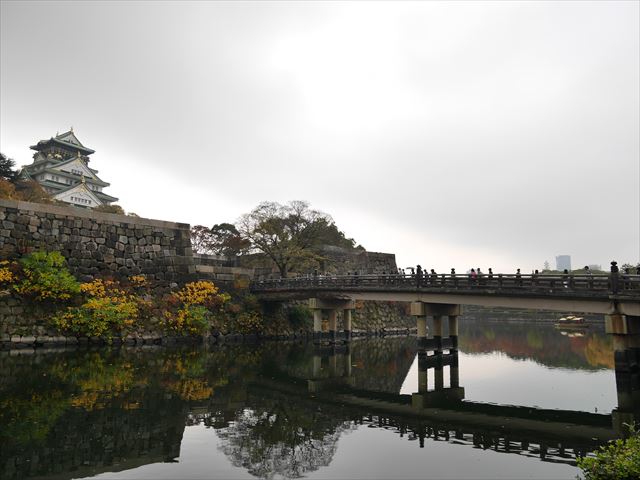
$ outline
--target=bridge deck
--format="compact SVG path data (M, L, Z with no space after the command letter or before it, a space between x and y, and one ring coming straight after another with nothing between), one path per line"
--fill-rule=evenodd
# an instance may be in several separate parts
M578 311L609 314L618 312L630 315L640 315L640 275L508 275L504 274L482 275L474 279L468 275L431 274L426 276L406 275L360 275L310 276L280 279L259 280L252 283L251 291L266 300L281 300L317 297L373 300L422 301L437 303L466 304L520 308L535 308L566 311Z

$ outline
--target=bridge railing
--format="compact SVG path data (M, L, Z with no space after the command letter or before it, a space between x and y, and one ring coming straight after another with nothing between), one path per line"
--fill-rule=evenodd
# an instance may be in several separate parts
M405 274L376 274L374 275L314 275L275 279L263 279L252 282L252 291L279 291L308 289L383 290L448 290L521 291L544 294L570 292L598 293L603 294L640 294L640 275L621 274L603 275L582 275L490 274L483 274L475 277L465 274L427 274L420 276Z

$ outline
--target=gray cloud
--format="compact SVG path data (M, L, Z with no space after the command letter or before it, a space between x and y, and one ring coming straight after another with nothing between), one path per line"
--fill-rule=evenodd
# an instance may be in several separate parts
M21 163L30 162L28 146L73 124L80 139L96 150L93 162L126 208L142 215L208 224L231 220L263 200L305 199L333 215L341 227L368 248L396 252L402 264L421 262L438 268L494 265L498 269L537 268L558 253L572 253L575 264L640 260L639 13L636 2L494 3L376 3L68 2L1 2L0 61L0 138L3 150Z

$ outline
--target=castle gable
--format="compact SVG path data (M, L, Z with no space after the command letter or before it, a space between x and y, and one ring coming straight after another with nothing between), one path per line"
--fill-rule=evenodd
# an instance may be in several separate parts
M76 175L81 175L95 180L99 180L93 172L87 166L80 158L76 158L69 161L52 166L51 169L58 170L64 172L70 173Z
M70 131L64 133L56 136L55 139L69 144L73 146L85 148L83 144L78 140L73 131L74 130L70 130Z
M97 196L87 188L86 184L81 183L66 190L61 191L54 196L54 200L59 200L76 206L92 208L102 205L103 202L99 200Z

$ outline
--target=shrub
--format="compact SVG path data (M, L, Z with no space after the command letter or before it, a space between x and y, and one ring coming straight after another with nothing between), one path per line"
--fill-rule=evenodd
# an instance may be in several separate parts
M228 301L230 297L227 293L219 294L219 290L212 282L206 281L197 281L195 282L187 283L181 290L172 294L174 297L185 305L219 306Z
M12 265L7 261L0 261L0 287L5 286L11 285L15 281L16 277L12 269Z
M201 335L207 332L209 325L209 320L210 312L204 306L198 305L185 305L175 313L168 311L165 312L166 326L172 331L179 334Z
M262 317L256 312L242 312L235 316L234 323L234 329L237 333L246 334L251 334L262 333L264 325L263 327Z
M138 315L137 299L119 287L119 285L112 281L94 280L93 282L85 283L80 286L81 291L88 296L87 301L79 307L70 307L65 312L55 315L50 322L59 330L69 332L76 335L91 337L110 336L123 333L133 326Z
M65 265L65 258L58 251L50 252L39 251L30 254L20 259L20 265L22 269L22 280L14 285L14 290L19 294L31 297L38 301L63 301L69 299L80 292L80 285L67 269Z
M596 453L595 457L585 457L577 459L577 464L583 471L586 480L596 480L615 479L620 480L640 478L640 433L632 426L630 429L631 436L626 440L620 439L611 442L607 445L600 448Z
M171 294L167 303L167 309L164 313L165 325L170 331L180 334L201 335L206 333L210 328L212 315L210 310L219 310L231 298L227 293L219 293L218 288L210 281L198 281L186 284L182 289Z

